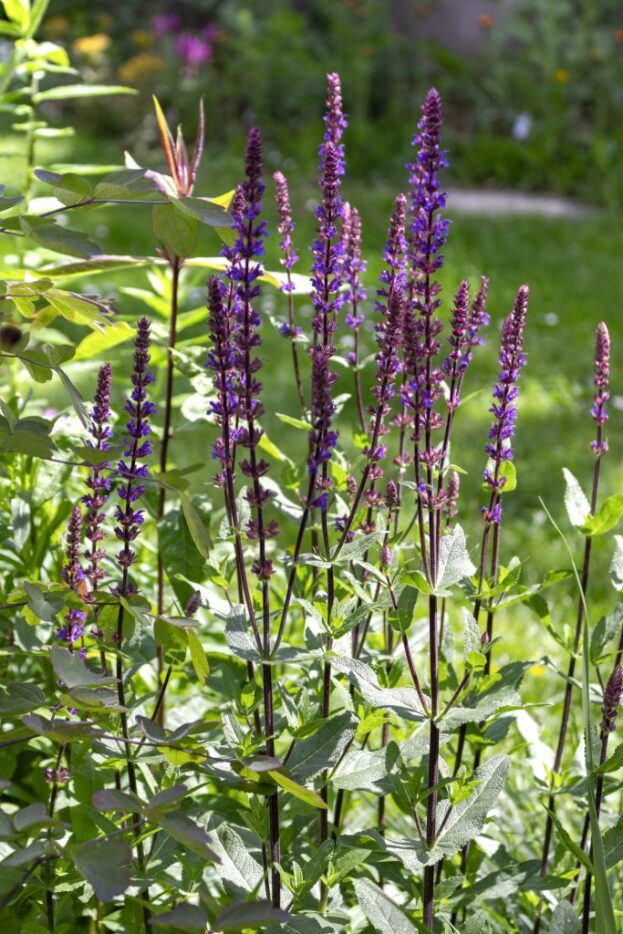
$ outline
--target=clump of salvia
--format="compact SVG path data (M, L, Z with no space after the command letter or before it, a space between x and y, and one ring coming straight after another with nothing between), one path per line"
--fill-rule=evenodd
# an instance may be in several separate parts
M154 426L160 389L152 386L150 321L138 319L125 421L114 430L125 446L116 466L112 462L111 367L101 366L89 422L87 493L69 515L61 576L68 594L54 652L66 652L71 682L54 715L92 724L101 768L92 799L95 811L133 815L92 824L90 842L113 849L134 870L106 888L76 845L75 866L96 892L95 925L119 924L115 903L127 890L136 930L158 924L188 930L259 929L266 922L294 931L364 930L475 930L490 921L494 931L538 929L554 908L556 930L585 930L604 903L598 820L609 792L608 744L615 732L623 687L623 627L617 651L594 650L602 688L598 728L588 726L587 741L601 747L596 771L579 779L572 771L569 742L579 724L580 673L593 542L598 528L600 483L610 391L610 340L604 323L597 328L594 376L594 476L590 501L573 486L584 552L555 752L546 783L531 791L547 806L520 843L522 867L509 866L508 840L517 830L516 807L526 792L524 767L491 747L519 743L513 722L526 665L497 648L510 626L528 626L528 609L549 620L543 590L566 575L523 585L520 562L508 554L509 498L517 484L516 443L530 293L522 284L500 329L497 376L481 436L472 431L483 465L479 478L465 477L455 430L487 324L489 279L457 281L446 299L443 251L450 233L443 187L442 100L434 88L424 98L404 193L394 199L373 307L362 252L362 211L342 199L346 168L345 119L339 75L330 74L319 160L315 237L306 259L296 233L288 180L279 170L274 176L285 319L275 325L291 345L292 371L261 356L271 324L262 302L265 244L263 153L259 129L250 129L241 177L230 204L232 230L222 249L222 271L207 280L208 375L210 536L185 477L160 456L161 473L150 471L154 435L169 444L173 356L168 354L164 430ZM162 142L178 196L191 196L202 151L202 124L193 158L161 119ZM295 456L280 450L266 434L267 389L273 379L293 402L283 430L299 432ZM51 818L73 780L73 735L61 732L59 758L43 774L52 787ZM194 555L188 569L162 550L168 522L178 521L179 553ZM43 875L49 920L62 902L56 869ZM579 802L588 817L568 844ZM212 550L202 572L195 566L208 538ZM478 528L479 543L468 543L462 522ZM112 562L105 543L109 532L120 542ZM554 829L564 852L553 867ZM176 285L183 263L169 256ZM51 850L54 860L71 861L70 851ZM186 699L200 698L184 724ZM303 303L312 305L306 334ZM171 705L172 683L182 699ZM564 796L573 790L573 814Z

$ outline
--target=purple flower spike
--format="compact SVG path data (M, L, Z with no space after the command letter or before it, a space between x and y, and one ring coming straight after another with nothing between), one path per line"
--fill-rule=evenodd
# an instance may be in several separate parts
M362 284L362 276L366 268L366 263L362 258L362 228L360 215L358 209L345 202L343 209L340 262L342 279L347 289L345 299L352 305L352 311L346 314L344 319L347 326L356 331L364 321L364 317L359 311L360 303L366 300L366 292Z
M299 258L294 250L292 236L294 230L287 179L281 172L274 172L273 177L276 189L276 202L279 219L278 231L282 238L280 245L282 256L279 261L289 274ZM282 291L287 292L293 291L294 287L288 274L286 281L281 287Z
M75 593L81 593L85 585L85 575L80 560L82 533L82 519L79 506L74 506L68 521L66 540L66 553L67 562L63 568L62 573L63 580ZM64 642L71 651L75 643L84 636L84 625L88 616L85 611L74 608L70 608L65 616L65 625L57 631L57 637Z
M506 483L506 478L500 475L500 469L502 464L513 459L512 441L517 413L516 403L519 393L517 384L520 377L520 372L526 361L523 345L525 323L528 306L529 288L523 284L518 290L513 309L504 322L499 360L500 370L493 394L494 400L490 410L494 417L489 433L489 441L485 448L491 463L484 472L485 483L491 489L492 495L496 499ZM490 517L484 510L485 521L497 523L501 517L501 506L497 502L490 507L489 512L494 511Z
M329 461L333 448L337 445L338 433L331 430L332 417L335 411L335 405L332 399L331 389L338 377L336 373L329 370L329 363L330 355L324 346L317 344L311 348L310 353L312 357L312 383L311 410L312 430L310 434L310 450L309 467L311 472L315 475L320 465Z
M266 224L258 219L262 210L262 198L265 188L262 177L263 163L262 142L259 130L254 128L249 131L245 157L245 178L241 188L244 198L244 210L236 219L235 259L229 265L226 274L235 287L233 343L233 360L236 377L233 389L237 396L235 414L240 424L236 432L235 442L248 449L249 455L240 465L241 472L253 481L247 497L254 514L246 529L248 537L260 540L260 572L267 581L263 542L279 533L277 522L264 523L263 507L272 494L262 486L260 480L268 471L268 462L258 458L256 450L263 433L257 422L265 411L260 396L262 385L256 376L263 362L253 354L261 342L258 331L260 317L254 304L260 292L258 281L263 269L257 260L263 255Z
M155 406L147 397L148 386L155 380L149 369L150 321L143 316L137 322L137 335L134 342L134 362L132 379L133 389L124 409L130 416L127 426L128 446L118 464L117 473L123 482L118 488L117 492L124 505L117 505L115 512L115 535L124 544L116 558L123 572L123 579L118 592L124 594L135 591L135 586L129 584L127 578L128 568L136 562L136 554L130 545L138 536L144 520L143 510L134 508L134 504L144 492L144 480L148 472L148 466L138 463L152 453L152 447L148 437L151 431L149 417L155 413Z
M592 443L593 452L599 457L608 451L608 442L603 437L603 427L608 420L607 403L610 397L609 386L610 351L610 337L606 324L602 321L598 326L596 333L595 346L595 360L594 383L596 390L591 414L597 425L597 438Z
M377 379L373 391L379 407L379 413L377 419L380 423L387 411L389 399L393 396L393 383L399 368L398 351L402 332L404 293L406 283L405 268L405 254L406 248L405 233L406 197L402 194L396 198L390 224L384 257L387 268L381 274L382 287L378 291L379 298L386 300L377 302L377 310L383 317L375 328L379 351L376 358L377 368Z
M458 512L458 503L460 492L460 476L457 471L451 470L449 476L446 491L445 510L448 521L456 516Z
M615 666L608 680L604 693L604 697L602 709L603 716L601 724L601 730L602 736L607 735L615 730L616 726L616 720L623 692L623 669L619 662Z
M209 412L214 415L221 430L221 435L214 444L212 458L220 461L222 469L217 478L220 482L225 480L225 471L232 469L232 418L238 402L238 397L234 386L235 362L235 354L232 342L232 309L224 304L221 284L216 276L211 276L208 281L207 301L209 313L209 330L212 341L212 346L205 365L213 372L213 380L216 391L216 400L211 403Z
M98 464L92 464L86 484L90 492L81 499L87 509L84 522L85 536L92 546L83 553L89 565L85 572L91 583L93 592L97 590L98 585L104 577L104 572L100 565L106 555L99 544L106 536L102 528L105 517L103 510L111 488L111 481L105 473L110 466L110 461L103 461ZM98 373L97 385L91 417L90 428L91 439L86 442L88 446L98 451L105 451L109 449L112 432L109 422L111 413L110 406L112 366L107 363L101 366Z
M348 125L347 118L343 112L340 76L336 73L328 73L327 78L327 88L326 111L324 118L325 125L324 142L320 147L320 158L319 171L323 172L326 155L326 144L330 143L334 147L337 157L337 171L339 175L343 175L345 171L344 154L344 148L341 142L343 131Z
M432 88L428 91L423 104L418 130L413 142L417 149L416 161L407 166L411 173L413 219L411 229L412 260L415 272L430 276L443 265L443 257L440 252L447 238L448 222L437 213L446 205L446 194L440 190L439 172L448 165L445 152L440 149L440 135L442 116L442 100L436 89ZM431 313L423 306L422 313Z

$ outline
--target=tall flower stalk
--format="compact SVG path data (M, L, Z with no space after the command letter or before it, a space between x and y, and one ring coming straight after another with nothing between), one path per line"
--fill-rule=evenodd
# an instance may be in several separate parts
M245 599L260 654L267 660L271 656L270 607L270 580L274 567L268 557L267 544L279 531L277 521L267 519L265 507L272 493L261 483L270 466L257 454L262 432L258 422L264 411L260 396L262 387L257 375L262 361L253 355L261 340L258 331L260 320L256 305L260 290L258 282L262 269L259 260L263 255L266 224L260 219L264 189L262 143L259 131L253 128L248 135L245 158L245 178L240 187L241 209L234 215L236 240L226 274L229 280L232 318L230 323L218 302L214 284L211 302L211 328L220 352L219 400L220 410L217 414L224 433L222 437L224 473L230 517L237 520L234 512L232 440L248 454L240 463L240 470L252 483L246 497L252 510L246 530L247 537L258 543L258 556L251 569L257 578L261 596L261 628L257 623L250 598ZM280 906L281 880L278 869L280 857L279 804L276 790L268 798L270 831L271 871L271 890L273 907ZM272 667L266 660L262 666L264 725L267 756L274 756L274 729ZM238 560L242 582L246 581L241 551ZM231 406L236 423L233 436L229 426ZM220 337L216 332L220 326Z
M190 156L180 128L175 139L156 99L156 119L162 147L174 187L179 198L192 195L202 159L204 147L205 123L203 101L200 101L197 133L193 152ZM162 436L159 455L159 469L161 474L166 472L169 464L169 449L172 431L173 399L175 358L174 354L177 338L180 277L185 257L170 252L162 243L159 250L170 267L171 282L168 337ZM160 616L164 611L165 595L165 577L162 553L158 551L158 570L157 610ZM162 485L159 491L157 514L158 521L165 514L166 490ZM158 647L159 673L161 677L164 671L164 661L163 648ZM164 723L164 695L158 714L159 723Z
M433 488L434 471L439 465L441 455L434 443L434 433L441 425L441 419L435 407L442 393L442 371L434 362L441 346L438 337L442 325L437 315L440 287L434 276L443 263L442 248L447 236L448 223L440 214L447 198L440 188L439 173L447 164L440 142L442 108L440 94L433 88L426 94L414 144L416 148L416 161L410 165L411 201L411 221L408 244L410 289L409 300L404 319L405 358L409 380L405 385L404 401L413 411L413 434L417 516L423 570L434 590L438 561L438 542L436 534L436 510L442 501ZM439 774L439 731L436 721L439 703L439 678L438 611L437 596L430 594L428 608L430 720L426 810L426 845L431 849L435 840ZM423 899L423 922L432 929L435 913L434 892L435 866L426 866L424 872Z
M111 491L111 480L109 475L110 461L100 461L90 465L90 472L85 482L89 492L81 498L86 508L84 523L85 537L90 544L83 553L87 563L85 573L90 583L89 602L95 603L98 588L104 577L102 562L105 556L101 544L105 537L103 526L105 515L103 511ZM112 429L109 423L111 412L110 406L112 366L107 363L100 366L90 421L90 437L87 441L87 445L99 453L107 451L110 447L112 435ZM100 653L102 668L106 670L106 655L103 648ZM97 625L98 607L94 606L94 621Z
M608 419L607 404L610 396L609 387L610 337L606 326L602 321L597 328L595 340L594 373L595 390L591 415L595 423L595 439L590 443L595 458L590 503L591 516L597 511L602 461L608 450L608 442L604 435L604 429ZM561 771L569 725L575 672L584 623L584 607L589 584L592 550L592 537L586 534L580 583L582 592L578 601L575 630L567 671L559 735L552 771L556 775ZM550 788L541 861L541 875L547 874L553 826L553 815L556 807L556 797ZM540 930L541 916L539 912L533 928L535 934Z
M306 405L302 382L300 363L298 353L297 339L300 329L295 325L294 310L294 299L293 295L295 287L292 277L292 270L299 258L295 251L292 237L294 229L288 184L286 177L280 172L275 172L273 176L277 210L279 219L278 226L278 231L282 238L280 245L281 254L280 263L284 267L286 278L280 289L287 295L288 323L282 329L282 334L290 339L296 389L301 411L305 413Z
M134 544L140 534L144 519L144 512L137 504L144 492L144 483L149 468L143 461L152 454L152 446L148 436L151 432L149 418L155 414L156 407L148 398L148 387L154 380L149 368L150 354L150 321L143 316L137 323L137 333L134 343L133 370L131 380L133 388L124 407L129 417L127 424L127 445L117 467L117 474L120 481L117 491L120 501L115 510L115 535L122 545L116 557L122 576L115 590L117 596L126 598L138 592L137 585L130 579L130 570L137 560ZM139 792L128 728L122 651L123 647L124 607L120 601L118 612L115 639L117 650L116 673L122 735L125 743L129 788L135 795ZM134 824L139 870L144 872L145 860L143 846L138 839L140 832L140 824L137 819ZM145 906L143 910L145 930L151 931L150 909ZM149 893L145 891L142 898L149 902Z
M360 365L360 330L365 318L361 311L361 304L366 300L366 291L363 286L362 277L367 265L362 258L362 225L358 209L346 202L343 204L341 275L347 291L346 300L350 307L344 318L345 324L352 330L354 342L353 350L348 354L348 359L353 368L355 395L359 424L362 433L366 433L366 419L363 402Z

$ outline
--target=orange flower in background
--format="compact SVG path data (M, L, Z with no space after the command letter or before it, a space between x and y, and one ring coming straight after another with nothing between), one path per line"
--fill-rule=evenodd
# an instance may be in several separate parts
M73 50L82 55L89 57L96 57L104 53L111 46L111 37L103 33L98 33L93 35L81 37L77 39L73 42Z
M119 77L123 83L131 86L136 85L148 85L156 79L164 67L164 61L162 57L146 52L142 52L132 57L120 66L118 71Z
M430 7L428 3L417 3L415 6L415 11L418 16L425 18L429 16L430 12Z
M623 28L618 28L620 29L615 30L614 37L616 42L620 44L623 44Z
M142 30L137 30L131 33L132 39L136 46L142 49L149 49L153 44L153 34L150 32Z
M563 68L557 68L554 73L554 78L555 82L561 85L566 85L569 81L571 76L568 70Z
M68 32L70 28L70 22L66 17L58 15L51 18L44 22L42 29L45 34L46 35L53 38L60 38Z
M478 24L480 28L485 30L489 30L493 27L494 23L493 17L487 14L481 14L478 18Z

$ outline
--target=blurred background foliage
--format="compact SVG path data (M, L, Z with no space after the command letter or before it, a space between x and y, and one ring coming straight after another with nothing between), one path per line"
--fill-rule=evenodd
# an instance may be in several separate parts
M623 89L623 11L617 0L306 0L171 0L167 3L130 0L84 4L83 0L54 0L41 35L66 47L87 81L123 83L140 89L136 100L118 99L98 108L90 102L72 105L80 126L99 136L140 139L148 146L155 140L153 126L144 97L156 92L170 113L186 123L195 113L197 95L205 96L209 138L222 152L224 145L237 149L248 125L259 123L269 145L301 168L312 164L324 94L324 73L334 69L346 76L346 104L350 117L350 167L357 176L385 178L401 170L405 132L411 132L422 88L435 82L446 99L448 148L452 151L452 177L458 182L560 192L611 205L623 200L623 123L620 118Z

